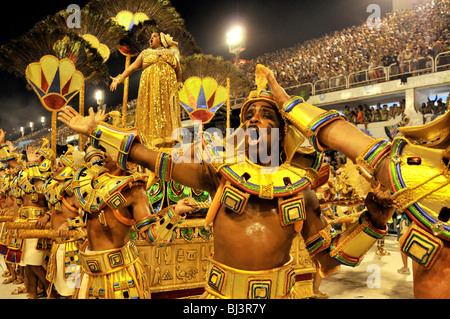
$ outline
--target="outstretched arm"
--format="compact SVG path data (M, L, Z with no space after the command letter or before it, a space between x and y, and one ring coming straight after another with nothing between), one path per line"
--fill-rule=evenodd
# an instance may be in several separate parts
M181 184L190 187L210 192L214 190L208 174L204 172L202 165L199 163L190 162L186 163L174 164L172 179ZM91 109L89 109L89 115L85 117L81 116L77 111L70 107L66 107L58 115L58 119L70 128L79 133L87 136L91 136L98 125L101 122L107 117L101 109L97 114ZM151 150L139 143L133 142L130 147L127 156L127 161L137 164L150 170L155 173L156 163L158 158L159 152L155 150Z
M374 142L374 139L361 131L355 126L345 121L335 120L321 127L317 134L317 139L322 147L333 149L338 151L344 154L354 162L366 149L370 144ZM274 95L274 97L280 110L288 103L291 98L278 83L269 69L265 69L266 77ZM376 173L377 180L386 187L390 187L389 177L388 162L387 160L383 159ZM320 111L321 110L310 105L310 107ZM297 128L301 130L298 126Z
M189 187L206 191L210 193L214 192L214 187L208 175L203 170L202 164L193 162L189 163L175 163L172 175L172 179L178 183ZM150 170L155 173L156 164L158 157L158 151L148 149L147 147L139 143L133 143L128 156L128 160L133 163L137 164Z
M142 68L143 54L141 53L135 61L120 75L115 78L111 77L113 81L110 87L111 92L116 90L118 85L121 83L133 73L141 68Z

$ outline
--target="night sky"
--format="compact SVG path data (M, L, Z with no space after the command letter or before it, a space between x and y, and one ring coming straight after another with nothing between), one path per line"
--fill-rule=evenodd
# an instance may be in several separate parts
M194 37L204 53L231 59L226 42L226 33L234 25L238 23L247 29L247 48L241 55L241 59L251 59L268 52L276 51L277 49L291 47L312 38L316 38L328 33L364 23L371 13L367 13L367 7L371 4L379 4L383 15L392 10L392 0L294 0L230 0L226 1L204 0L171 0L172 4L185 21L186 28ZM26 79L18 79L4 71L0 71L0 128L10 132L23 126L28 127L28 122L33 121L37 127L40 117L45 116L49 126L50 115L40 103L34 92L26 91ZM89 1L70 0L66 1L29 2L13 1L8 3L8 7L3 10L0 22L0 46L27 31L36 23L46 17L66 8L70 4L78 4L81 8ZM94 96L95 89L103 89L106 94L106 104L117 105L121 102L122 89L113 95L104 84L102 87L86 87L86 108L97 105ZM110 75L115 76L124 70L124 57L110 58L107 64ZM137 96L139 72L131 76L130 100ZM77 98L70 104L77 105ZM12 22L10 17L15 17Z

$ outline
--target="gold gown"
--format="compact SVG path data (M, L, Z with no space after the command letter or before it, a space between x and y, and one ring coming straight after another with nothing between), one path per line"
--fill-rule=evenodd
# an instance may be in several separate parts
M143 72L141 76L140 81L135 118L135 125L139 130L144 142L147 147L158 147L165 143L173 142L171 137L173 130L181 127L180 109L178 92L177 79L175 69L177 62L174 50L170 49L161 48L159 49L148 49L143 51Z

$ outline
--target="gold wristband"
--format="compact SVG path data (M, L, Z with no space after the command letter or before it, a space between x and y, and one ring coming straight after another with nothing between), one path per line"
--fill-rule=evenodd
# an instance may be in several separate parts
M390 155L392 149L392 145L389 141L382 139L378 139L368 145L361 154L361 155L357 157L356 162L357 166L356 167L360 174L364 177L370 182L376 181L375 176L384 158Z
M367 251L371 248L376 241L385 237L387 233L387 226L382 230L375 227L371 224L367 215L366 217L367 210L360 215L359 220L351 225L347 230L334 239L330 247L330 256L340 263L344 265L355 267L355 266L359 265Z
M121 74L119 75L115 78L119 83L123 83L124 81L124 79L122 75Z
M128 155L132 145L136 141L141 144L141 138L138 130L134 128L128 130L114 127L102 122L94 130L90 136L90 142L93 147L99 149L101 145L118 165L123 170L127 171L131 168L132 164L127 163Z

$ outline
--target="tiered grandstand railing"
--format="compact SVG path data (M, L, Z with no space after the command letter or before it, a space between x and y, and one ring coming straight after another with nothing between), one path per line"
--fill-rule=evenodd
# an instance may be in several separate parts
M288 93L292 92L301 87L303 91L309 91L311 96L318 95L377 83L386 82L401 78L403 76L415 76L449 70L450 68L450 51L440 53L436 58L429 57L421 58L417 60L412 60L404 62L400 65L396 63L386 67L380 67L354 72L347 76L343 75L334 77L324 80L320 80L313 83L305 83L285 88ZM239 100L233 100L233 104L238 104L243 101Z

